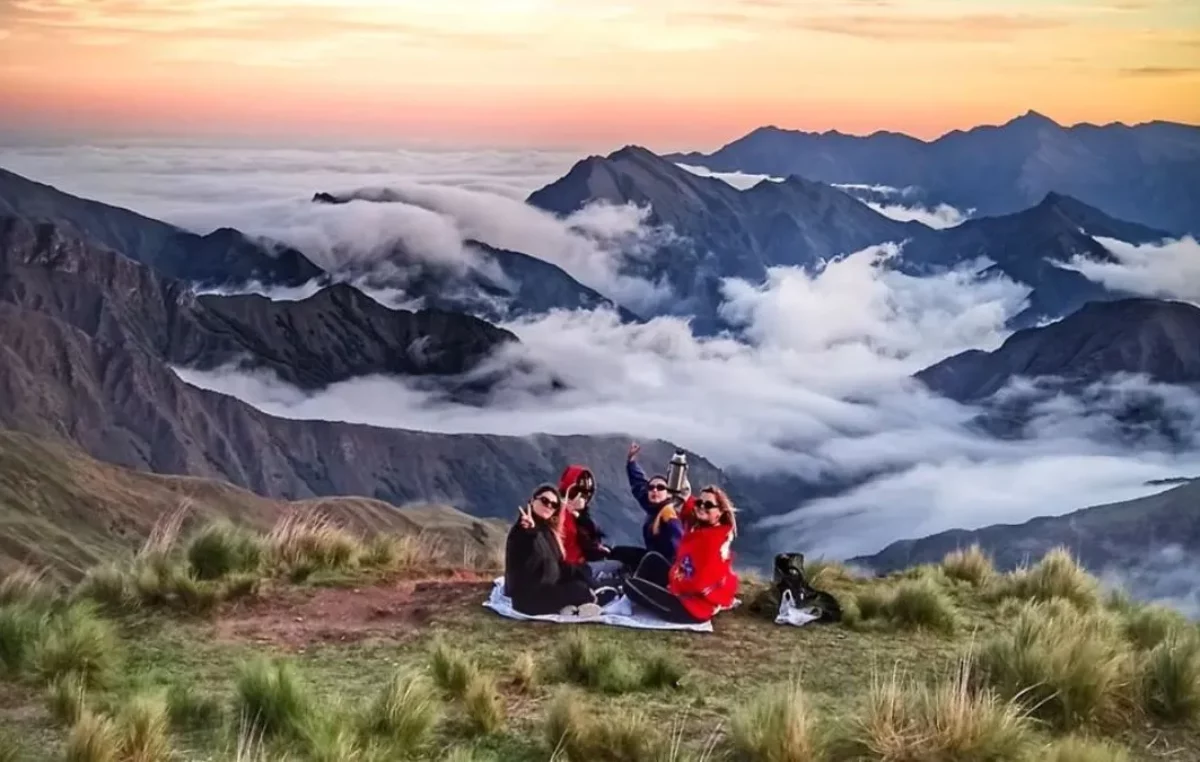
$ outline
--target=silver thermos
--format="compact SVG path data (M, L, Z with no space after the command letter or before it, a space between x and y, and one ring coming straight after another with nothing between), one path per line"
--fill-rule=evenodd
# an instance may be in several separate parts
M681 494L686 477L688 465L685 453L681 450L676 450L669 463L669 467L667 479L667 487L670 492L676 495Z

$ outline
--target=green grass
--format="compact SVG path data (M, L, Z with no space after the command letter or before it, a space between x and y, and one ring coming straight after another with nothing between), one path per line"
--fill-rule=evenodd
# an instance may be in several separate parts
M34 665L41 679L49 683L69 674L78 677L87 689L103 687L114 679L116 671L121 665L121 644L112 623L98 616L94 607L86 603L76 603L50 618L32 655Z
M381 759L447 759L454 755L519 762L575 759L848 762L852 759L989 760L1112 762L1068 732L1103 741L1135 762L1200 762L1200 738L1187 712L1153 711L1153 702L1186 706L1188 659L1171 635L1157 640L1153 627L1133 622L1140 606L1079 608L1075 602L989 595L989 588L935 566L876 580L830 571L826 587L843 601L879 601L872 617L858 624L782 627L746 608L720 614L711 635L511 622L480 607L487 583L437 595L418 620L383 621L366 640L325 638L325 628L350 618L373 623L372 603L403 584L366 566L367 552L330 599L339 604L363 599L362 610L296 618L290 606L319 591L273 579L263 590L266 601L199 620L175 609L145 606L100 610L119 642L121 668L86 693L87 709L72 729L56 723L32 656L0 707L0 727L13 726L24 759L37 762L67 759L66 741L82 726L74 745L102 752L105 721L117 756L131 724L120 719L135 700L162 704L174 760L234 760L240 742L254 760ZM896 594L901 589L918 590L953 612L953 633L931 623L925 608Z
M203 528L187 545L186 554L189 566L198 580L216 580L238 572L256 572L262 563L264 555L263 542L258 535L243 527L237 527L232 522L223 519L212 523Z

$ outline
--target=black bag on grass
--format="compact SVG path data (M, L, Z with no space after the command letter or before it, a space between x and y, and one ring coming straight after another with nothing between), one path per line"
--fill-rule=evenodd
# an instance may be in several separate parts
M789 592L795 608L807 609L818 616L817 621L826 622L840 621L842 614L840 605L834 596L826 592L817 590L810 585L804 574L804 556L800 553L783 553L775 556L774 565L774 589L782 602L785 592Z

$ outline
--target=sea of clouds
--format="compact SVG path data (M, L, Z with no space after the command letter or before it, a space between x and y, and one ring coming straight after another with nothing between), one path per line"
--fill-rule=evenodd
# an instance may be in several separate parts
M522 341L492 359L484 371L509 370L486 409L452 404L394 378L356 378L308 395L262 372L176 370L189 383L230 394L277 416L339 420L444 432L624 434L672 440L746 475L789 474L812 479L859 480L860 486L829 498L776 506L768 525L793 548L841 557L874 552L896 539L1055 514L1159 491L1146 481L1200 474L1200 440L1179 447L1153 441L1131 444L1120 436L1109 410L1054 399L1040 406L1028 439L995 439L979 429L976 409L936 397L911 379L913 373L961 350L997 348L1006 337L1005 320L1023 310L1026 288L1002 278L980 279L983 261L935 277L913 278L882 266L898 249L883 243L833 261L817 272L777 267L766 284L726 281L723 315L743 328L744 340L696 337L678 317L624 325L607 311L562 313L505 323ZM382 256L397 242L429 260L477 267L469 238L557 263L582 282L627 305L646 305L664 297L661 287L619 275L622 258L642 256L639 245L663 233L648 227L645 208L594 207L562 220L522 204L525 195L564 174L580 156L534 151L318 150L132 145L0 149L0 166L75 193L133 209L203 233L224 225L290 243L328 267ZM1190 239L1147 249L1102 240L1117 256L1113 264L1071 263L1089 277L1143 294L1195 299L1195 242ZM1197 396L1124 378L1110 398L1129 390L1156 395L1182 419L1200 419ZM395 203L312 204L314 192L349 192L368 186L400 194ZM772 179L715 175L739 188ZM932 211L946 224L961 223L961 213ZM875 188L863 193L893 195L902 207L903 191ZM275 298L304 298L312 291L300 288ZM546 392L551 379L566 381L564 391ZM376 294L392 305L403 295Z

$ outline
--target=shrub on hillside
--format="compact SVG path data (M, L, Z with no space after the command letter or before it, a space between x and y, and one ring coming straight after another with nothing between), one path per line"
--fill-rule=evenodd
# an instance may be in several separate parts
M914 579L903 580L891 590L872 588L860 592L856 598L857 618L866 621L873 620L897 629L912 630L929 630L950 635L960 627L960 616L954 603L944 588L932 579L920 576Z
M616 694L632 691L645 684L643 674L621 649L608 642L597 643L583 631L575 631L559 642L555 654L556 671L560 679L602 692Z
M49 616L38 608L25 603L13 603L6 605L0 605L0 676L15 677L23 673L31 664L37 644L43 639Z
M81 718L87 707L86 700L86 687L83 681L77 674L67 674L61 676L49 685L46 698L47 710L54 721L66 726L72 726Z
M112 611L120 611L135 607L140 601L134 590L132 577L128 569L112 562L89 569L76 589L76 595L80 598L93 601Z
M74 674L79 677L87 688L103 687L111 680L119 663L119 641L111 624L98 616L93 605L80 602L72 605L50 618L34 651L33 661L42 679L49 684L64 675Z
M133 697L122 707L116 718L116 728L120 758L132 762L169 762L173 753L168 733L169 723L166 702L157 695L141 694Z
M1082 567L1066 548L1059 547L1049 551L1033 568L1021 568L1001 577L996 578L989 592L994 598L1017 598L1029 600L1045 601L1060 598L1070 601L1083 610L1092 610L1100 604L1100 588L1098 580L1086 571Z
M1091 723L1105 725L1121 722L1131 704L1129 693L1133 666L1131 654L1112 619L1101 612L1082 612L1072 606L1053 602L1027 602L1019 611L1013 631L995 636L986 643L980 655L980 665L988 681L1004 698L1022 701L1034 715L1060 728L1072 728Z
M293 574L302 573L306 576L316 571L348 569L354 566L362 554L362 543L357 536L338 526L326 517L292 513L281 518L272 529L267 538L267 546L270 563Z
M991 557L984 552L978 542L965 550L956 550L946 555L942 562L942 568L948 577L968 582L977 587L982 585L995 577L996 571Z
M1128 640L1141 650L1149 650L1171 637L1187 632L1191 625L1185 617L1178 612L1160 605L1150 605L1138 606L1128 607L1124 614L1124 631Z
M932 687L914 684L902 687L897 679L873 685L865 713L853 721L840 747L858 759L873 760L977 759L1004 762L1023 760L1032 742L1031 729L1022 708L1013 702L1003 700L993 691L972 689L972 666L965 659L953 677Z
M469 681L465 689L462 700L472 729L476 732L484 734L496 733L503 727L505 720L505 707L493 677L485 672L476 672Z
M464 697L468 686L479 671L477 665L459 649L451 648L443 641L439 639L434 642L431 651L431 669L436 685L456 699Z
M65 762L118 762L120 755L119 737L114 723L107 717L89 711L84 713L74 725L68 737L64 751Z
M819 733L813 712L797 682L784 686L774 686L755 698L744 708L734 713L726 741L729 753L733 758L747 762L812 762L823 757L824 741Z
M189 542L186 554L191 569L198 580L215 580L236 572L255 572L260 566L263 556L263 543L258 535L244 528L238 527L227 520L219 520L206 526Z
M302 682L292 666L286 662L269 660L260 658L245 664L240 668L235 687L234 712L245 719L254 734L261 737L282 736L300 737L308 726L314 712L308 688Z
M426 680L407 673L397 673L390 679L365 715L365 728L369 733L386 738L398 753L411 753L416 751L428 741L441 716L442 710L441 703Z
M170 686L166 694L167 712L173 728L180 730L190 730L219 727L221 723L223 714L221 703L213 696L198 692L188 683L179 682Z
M1144 707L1151 714L1161 719L1173 722L1191 722L1200 721L1200 635L1180 632L1170 634L1144 656L1141 668Z

